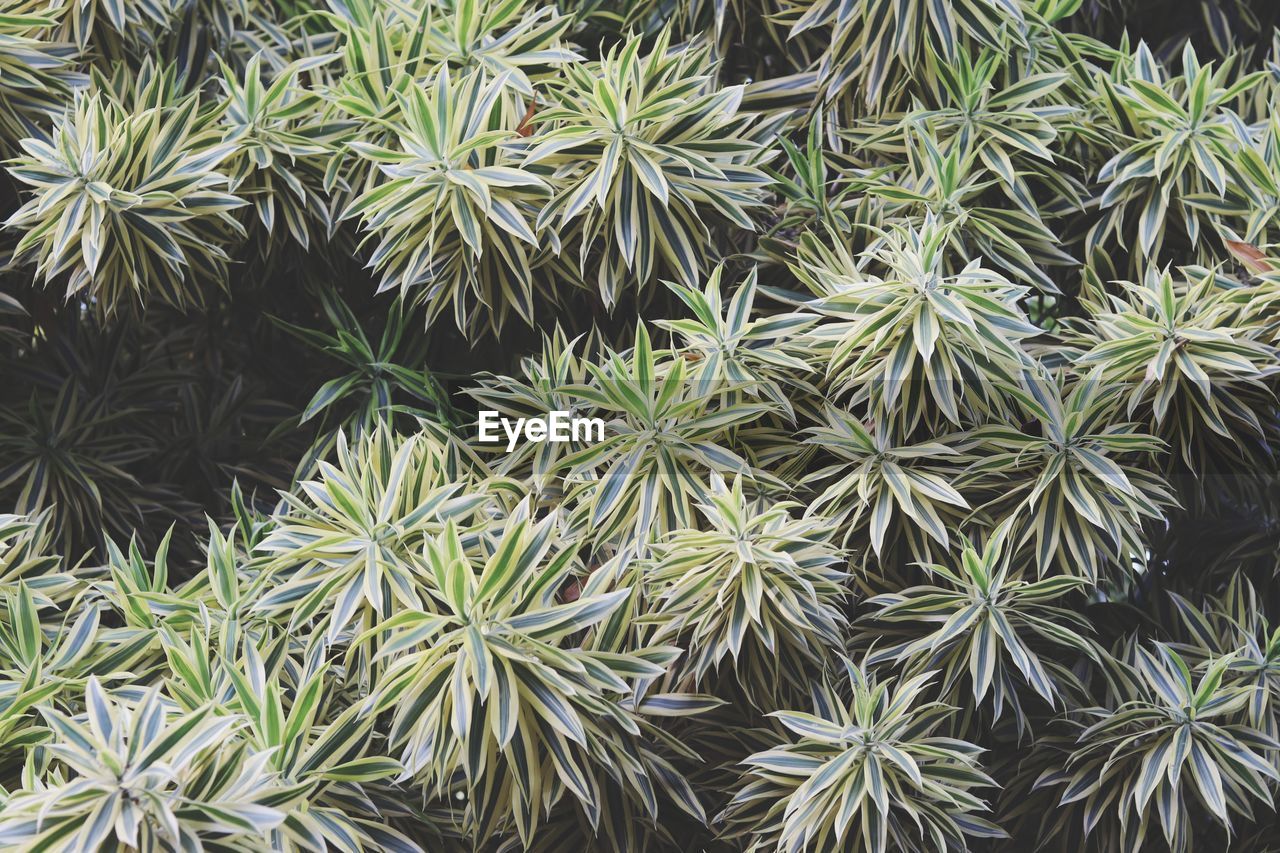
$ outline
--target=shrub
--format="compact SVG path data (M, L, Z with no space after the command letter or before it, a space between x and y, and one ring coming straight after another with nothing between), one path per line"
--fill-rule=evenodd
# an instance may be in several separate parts
M1280 118L1280 9L1265 0L633 0L334 0L5 0L0 3L0 163L7 177L0 251L0 847L37 850L522 851L1256 850L1273 845L1280 778L1280 488ZM547 433L567 417L593 425L564 441Z

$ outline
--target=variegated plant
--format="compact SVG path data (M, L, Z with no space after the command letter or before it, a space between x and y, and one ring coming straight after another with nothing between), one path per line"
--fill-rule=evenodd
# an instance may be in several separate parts
M0 848L37 851L432 851L1078 851L1177 853L1274 847L1280 754L1280 401L1280 5L1264 0L414 0L0 0L0 330Z

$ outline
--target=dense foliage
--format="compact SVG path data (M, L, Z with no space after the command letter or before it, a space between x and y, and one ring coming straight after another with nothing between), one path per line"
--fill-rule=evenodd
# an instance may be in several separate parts
M194 0L0 0L0 255L0 848L21 850L828 851L944 850L1256 851L1275 847L1280 755L1280 11L1272 0ZM559 410L603 421L604 436L564 442L481 442L479 411L526 419Z

